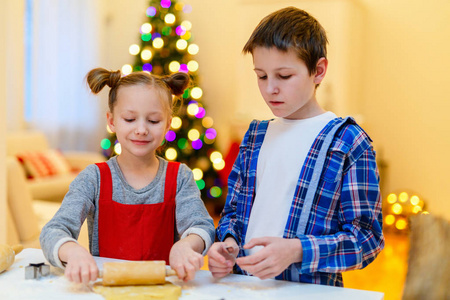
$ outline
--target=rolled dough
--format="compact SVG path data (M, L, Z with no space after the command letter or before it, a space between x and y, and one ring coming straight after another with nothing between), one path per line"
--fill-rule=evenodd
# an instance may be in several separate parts
M140 299L145 300L155 299L162 300L177 300L181 295L181 287L168 282L164 284L160 285L152 285L130 286L103 286L101 282L96 282L93 287L93 291L101 295L107 300L120 300L129 299L136 300Z

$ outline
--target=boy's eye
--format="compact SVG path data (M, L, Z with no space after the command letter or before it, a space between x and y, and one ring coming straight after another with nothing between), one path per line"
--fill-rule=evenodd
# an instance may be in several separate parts
M258 79L263 80L267 79L267 76L265 75L261 76L258 76Z
M293 75L280 75L280 78L283 79L288 79Z
M133 119L125 119L127 118L123 119L127 122L131 122L135 120Z
M157 124L161 121L157 120L149 120L150 123L155 124Z

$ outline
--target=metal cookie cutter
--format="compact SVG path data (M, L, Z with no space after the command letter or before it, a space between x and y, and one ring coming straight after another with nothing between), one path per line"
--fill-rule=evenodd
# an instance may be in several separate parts
M25 279L37 279L43 276L46 276L50 274L50 266L44 263L38 263L36 264L30 263L29 266L25 267Z

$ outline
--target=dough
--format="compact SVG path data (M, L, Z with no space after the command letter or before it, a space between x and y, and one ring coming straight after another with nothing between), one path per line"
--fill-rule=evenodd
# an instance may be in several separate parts
M130 299L135 300L139 299L146 300L156 299L161 300L177 300L181 295L181 287L168 282L164 284L160 285L152 285L130 286L103 286L101 282L95 283L93 288L96 293L100 294L107 300L119 300Z

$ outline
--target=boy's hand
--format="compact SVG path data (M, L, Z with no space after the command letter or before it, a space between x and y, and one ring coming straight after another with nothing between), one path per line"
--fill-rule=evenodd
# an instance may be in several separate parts
M228 237L224 242L220 242L214 243L211 247L208 252L208 266L210 271L215 278L221 278L225 276L231 272L235 263L237 256L239 252L239 247L234 238Z
M302 259L302 247L299 239L287 239L276 237L262 237L260 238L252 238L244 247L244 249L250 249L256 246L264 246L261 250L256 253L249 256L237 258L236 262L240 268L261 279L273 278L281 273L293 263L300 262Z
M95 281L98 276L98 268L96 263L94 259L90 253L84 248L78 244L74 242L67 242L62 245L59 250L59 257L61 261L66 262L65 275L68 280L77 283L82 283L87 284L91 281Z
M203 239L193 233L185 238L177 242L172 246L169 257L170 265L172 269L176 271L179 278L185 281L191 280L195 278L195 273L202 267L204 262L203 257L201 253L198 253L203 251L204 245Z

